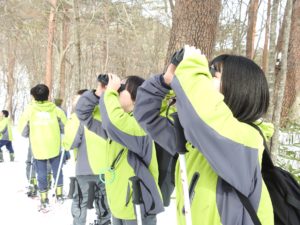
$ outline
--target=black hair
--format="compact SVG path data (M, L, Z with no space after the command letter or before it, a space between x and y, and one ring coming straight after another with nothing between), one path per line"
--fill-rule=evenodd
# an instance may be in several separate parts
M221 80L221 92L224 96L224 101L231 110L233 114L240 122L251 123L262 117L267 111L269 104L269 92L267 80L261 68L254 62L246 57L233 55L220 55L211 61L210 66L213 66L217 71L222 73Z
M142 84L145 80L142 78L138 76L130 76L126 77L126 83L125 81L126 89L130 94L131 96L131 98L134 102L135 101L138 87L142 85Z
M37 101L47 101L49 96L49 89L46 85L42 84L39 84L35 86L31 89L30 93L34 98Z
M81 89L77 91L77 95L81 95L85 92L89 90L87 89Z
M6 110L2 110L2 114L6 117L10 116L9 115L9 112Z

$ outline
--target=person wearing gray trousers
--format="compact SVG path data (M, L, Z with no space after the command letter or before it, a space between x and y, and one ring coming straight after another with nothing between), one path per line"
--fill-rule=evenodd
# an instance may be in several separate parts
M96 210L97 218L97 224L106 225L111 224L110 221L111 216L108 204L106 198L105 186L100 180L98 175L81 175L77 176L76 175L75 190L73 196L73 200L71 209L73 218L73 225L85 225L86 223L87 212L88 206L88 202L90 183L95 183L96 185L94 188L94 197L93 204Z

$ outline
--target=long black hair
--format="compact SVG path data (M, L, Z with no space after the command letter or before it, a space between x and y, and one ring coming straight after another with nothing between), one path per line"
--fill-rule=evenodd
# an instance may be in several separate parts
M210 66L222 74L221 79L221 92L224 96L224 100L225 102L231 110L234 116L241 122L251 123L260 118L266 113L269 105L269 91L267 81L263 71L256 63L246 57L233 55L228 55L224 54L217 57L211 61Z
M125 87L128 92L130 93L131 97L132 100L135 101L138 87L142 85L142 84L145 80L142 78L138 76L130 76L126 77Z

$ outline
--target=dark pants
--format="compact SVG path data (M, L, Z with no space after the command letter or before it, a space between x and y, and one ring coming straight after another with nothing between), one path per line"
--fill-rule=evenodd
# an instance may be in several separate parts
M35 166L37 174L38 181L38 185L39 191L44 192L42 191L47 191L48 182L47 179L47 161L49 161L50 162L54 177L54 179L56 179L58 171L58 169L60 161L61 154L57 155L59 156L46 160L39 160L35 159ZM63 176L62 167L60 173L58 180L57 186L62 186L63 184Z
M26 175L28 182L30 179L31 178L36 178L36 174L35 163L34 164L35 158L34 160L32 153L31 148L29 145L27 156L27 160L25 161L26 165ZM51 177L51 166L48 160L47 165L47 171L48 175L50 174ZM31 171L31 176L30 173L30 169Z
M83 175L79 176L76 176L77 182L73 196L72 209L71 207L73 218L73 225L86 225L87 208L88 198L89 182L94 182L98 185L95 191L95 197L94 206L96 210L98 224L101 225L108 224L111 218L111 214L108 206L105 188L105 186L100 180L98 175Z
M135 220L124 220L118 219L114 217L112 218L113 222L113 225L137 225L137 221ZM156 225L157 219L156 220L156 215L152 215L150 216L145 217L147 218L142 218L142 225Z
M10 153L14 153L13 147L12 146L12 142L8 140L0 140L0 151L1 153L2 151L1 147L2 148L4 146L6 146L6 148Z

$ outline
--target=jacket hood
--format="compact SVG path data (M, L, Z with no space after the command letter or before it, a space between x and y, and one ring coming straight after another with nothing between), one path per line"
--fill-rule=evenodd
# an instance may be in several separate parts
M32 105L33 109L37 110L38 111L44 111L48 112L53 111L56 107L57 106L53 103L49 101L34 101Z

